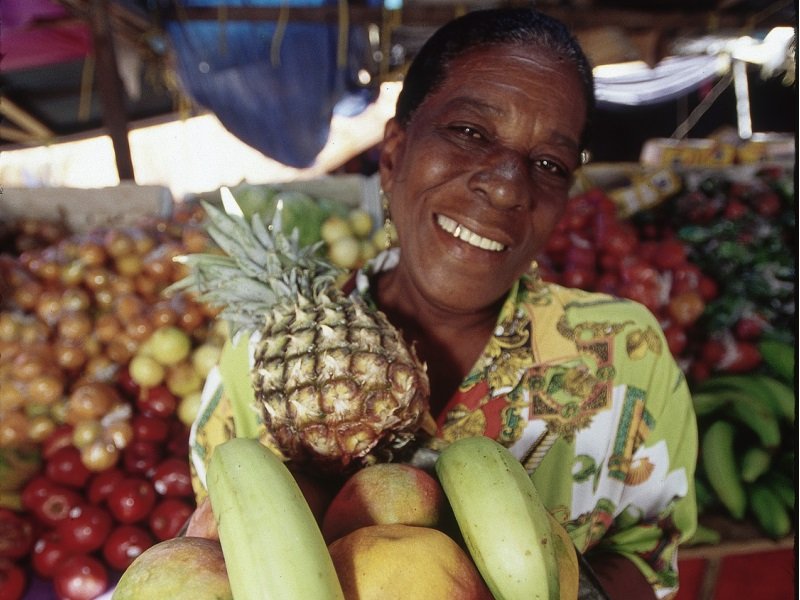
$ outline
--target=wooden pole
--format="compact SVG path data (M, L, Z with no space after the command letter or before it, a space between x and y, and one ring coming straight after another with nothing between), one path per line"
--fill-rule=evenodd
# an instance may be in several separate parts
M104 124L112 140L120 181L134 180L134 173L128 137L128 123L126 114L124 89L118 72L110 24L108 0L92 0L89 17L94 46L97 74L97 85L101 103Z

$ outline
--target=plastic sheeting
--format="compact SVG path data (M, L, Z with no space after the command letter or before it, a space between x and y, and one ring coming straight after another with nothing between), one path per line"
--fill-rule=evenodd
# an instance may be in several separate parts
M357 84L356 76L362 57L366 57L364 36L359 29L350 28L347 65L337 65L338 24L292 22L290 10L285 27L274 22L198 21L173 21L165 24L176 54L178 73L186 92L199 104L215 113L222 124L239 139L273 159L290 166L300 168L310 166L327 142L332 116L337 107L346 106L350 115L356 114L369 104L373 96ZM281 2L228 0L227 5L270 6ZM320 6L305 0L288 0L283 6ZM184 6L202 6L210 3L203 0L186 0Z

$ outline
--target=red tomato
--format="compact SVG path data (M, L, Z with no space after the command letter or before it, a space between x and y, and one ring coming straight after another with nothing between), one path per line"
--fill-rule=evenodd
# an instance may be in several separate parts
M82 462L80 451L74 446L70 445L59 448L48 459L45 468L45 473L50 480L74 488L84 488L90 477L91 473Z
M684 328L674 324L670 324L664 328L664 333L668 346L673 357L678 357L683 353L687 346L688 342L688 337Z
M135 414L131 420L131 425L133 429L133 440L138 441L161 443L167 439L169 432L169 424L167 420L163 418L155 416L142 414Z
M20 559L28 554L34 542L34 529L32 523L21 515L5 508L0 508L0 559Z
M137 400L137 407L144 415L154 416L164 418L170 417L175 413L178 403L177 397L170 392L165 386L161 385L149 388L145 394L139 394Z
M73 429L72 425L65 424L57 427L45 440L42 445L42 457L46 460L50 458L55 452L64 447L72 445Z
M125 473L118 467L113 467L96 473L89 482L86 492L87 499L93 504L100 504L104 502L116 485L126 477Z
M61 600L94 600L108 588L108 574L105 566L97 559L88 555L75 555L68 558L56 569L53 579L54 589Z
M143 475L151 472L162 459L163 453L159 445L151 442L134 441L127 446L123 451L122 456L122 460L125 471L134 475Z
M189 450L189 428L178 420L173 420L171 424L170 432L168 441L166 445L166 451L172 456L184 459L188 458Z
M122 391L130 398L134 398L138 397L141 388L132 378L127 367L122 367L117 374L117 384Z
M151 530L158 540L163 540L170 539L176 537L187 523L193 512L193 508L188 502L175 498L165 498L159 502L153 510L149 517L148 522Z
M573 243L567 251L564 261L566 267L581 267L594 269L596 264L596 250L587 242L581 242L577 243Z
M567 266L562 274L561 281L564 286L586 290L591 290L596 280L596 274L594 270L583 266L576 265L574 266Z
M27 577L22 567L9 560L0 560L0 597L4 600L21 600L27 586Z
M94 505L88 504L72 510L68 518L58 524L56 531L62 542L67 549L75 553L89 553L100 548L109 534L113 525L111 515L104 509Z
M107 498L107 503L112 516L122 524L132 524L146 519L155 505L157 496L152 484L148 481L139 477L130 477L120 482Z
M730 350L726 352L718 366L719 370L731 373L746 373L754 370L760 364L762 359L759 350L755 344L748 342L737 341Z
M620 277L623 282L629 283L633 283L637 282L646 283L658 282L660 286L660 274L652 265L636 257L628 257L620 263L619 270Z
M654 253L653 259L656 266L664 270L673 270L686 262L687 258L687 249L683 242L677 239L667 239L660 242L657 252Z
M161 462L156 468L151 479L156 492L163 496L174 497L190 497L193 493L190 470L188 461L179 458L171 457Z
M153 536L142 527L134 525L120 525L111 532L103 546L102 553L105 560L110 567L119 571L123 571L143 552L154 544Z
M754 341L760 338L768 322L757 315L741 317L736 323L734 327L734 333L737 338L744 341Z
M51 579L56 569L66 558L72 554L63 544L55 530L50 530L41 535L34 544L31 556L31 564L35 572L40 576L46 579Z
M68 518L71 510L82 505L85 501L81 494L74 490L54 484L48 495L42 499L39 504L31 507L31 511L40 522L48 526L54 527L60 522Z
M694 324L703 313L705 309L705 303L700 295L697 292L689 291L673 296L669 301L667 309L669 314L677 325L684 328Z
M43 475L37 475L30 479L23 488L21 494L21 502L24 509L31 511L36 507L40 505L44 499L48 496L50 492L55 486L48 478Z

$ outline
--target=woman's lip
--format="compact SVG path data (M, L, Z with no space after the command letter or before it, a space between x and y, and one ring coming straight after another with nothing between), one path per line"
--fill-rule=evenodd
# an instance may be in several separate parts
M437 225L443 230L452 236L474 247L491 252L502 252L507 247L500 242L480 235L451 218L441 214L437 214L435 218Z

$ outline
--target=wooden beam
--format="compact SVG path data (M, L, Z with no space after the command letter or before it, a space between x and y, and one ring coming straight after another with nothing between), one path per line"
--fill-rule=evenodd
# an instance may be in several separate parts
M53 132L39 120L21 108L5 96L0 96L0 113L16 124L26 132L35 138L43 140L53 139L54 135Z
M104 125L112 140L120 181L134 180L134 171L128 137L128 122L126 113L124 88L118 72L108 11L108 0L92 0L90 15L90 24L94 44L97 75L96 79L102 107Z

